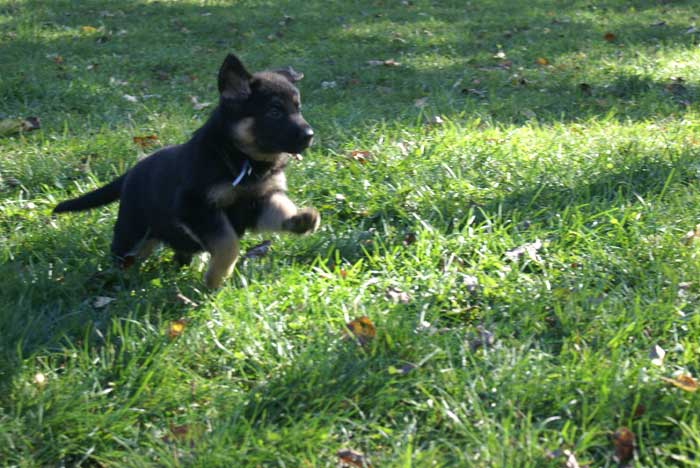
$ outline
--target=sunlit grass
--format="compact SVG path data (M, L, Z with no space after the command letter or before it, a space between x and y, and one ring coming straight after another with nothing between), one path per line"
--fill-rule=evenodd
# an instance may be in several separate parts
M351 448L365 454L374 466L559 466L546 455L557 448L572 450L581 465L614 465L609 433L625 425L637 435L636 460L640 466L675 466L697 462L699 394L679 390L660 379L682 371L699 377L700 307L700 245L684 240L700 219L700 120L697 109L699 60L690 2L586 3L516 2L395 2L248 2L0 2L0 50L7 59L0 77L0 117L38 115L43 121L39 132L0 139L0 458L6 465L203 466L336 466L338 449ZM184 141L206 118L209 109L196 111L189 99L216 100L215 71L227 51L236 51L252 69L290 64L307 75L300 84L306 116L318 135L317 144L288 168L291 198L322 211L322 230L306 238L275 236L267 257L242 261L224 289L207 293L202 287L202 259L179 271L164 248L138 268L122 274L111 270L107 251L117 206L51 219L54 203L110 180L142 156L133 136L156 134L163 145ZM345 322L365 314L377 326L377 336L365 348L346 338ZM667 352L662 367L652 363L648 353L656 344ZM169 324L185 319L183 335L168 339ZM368 65L367 61L391 58L401 66ZM260 235L244 238L244 249L259 243ZM518 259L515 252L527 246L535 250ZM352 151L368 151L364 161L353 158Z

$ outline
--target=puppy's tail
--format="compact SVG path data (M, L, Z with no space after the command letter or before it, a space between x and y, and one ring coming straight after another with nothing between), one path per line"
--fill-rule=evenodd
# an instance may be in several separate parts
M93 208L105 205L117 200L121 193L121 189L126 175L122 175L108 184L95 190L85 194L77 198L65 201L60 203L54 208L53 213L57 213L87 210Z

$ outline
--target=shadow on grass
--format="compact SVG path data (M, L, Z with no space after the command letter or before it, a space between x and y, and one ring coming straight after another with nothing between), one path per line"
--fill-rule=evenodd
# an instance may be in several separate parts
M599 14L606 9L580 2L554 12L549 1L528 2L528 8L515 15L507 2L478 3L446 2L438 6L413 5L388 7L381 1L368 3L361 8L342 2L282 3L261 8L249 1L233 7L161 2L82 2L78 8L73 2L57 1L48 6L40 1L8 9L21 19L23 10L32 8L32 18L49 40L31 35L20 19L9 19L2 27L6 31L20 30L19 37L2 43L0 52L13 63L0 86L0 97L7 113L27 108L49 114L48 127L62 128L62 120L105 112L104 107L115 113L114 121L127 120L134 111L120 95L159 95L158 101L147 101L145 112L153 112L170 102L189 108L189 94L214 95L214 74L223 55L233 49L254 69L290 63L308 75L302 87L313 118L322 130L329 118L359 133L370 122L400 118L415 119L414 99L431 95L431 111L449 116L464 112L485 115L499 122L516 123L527 121L534 112L541 123L586 119L607 114L612 107L622 106L626 118L639 119L677 114L700 95L694 86L674 87L682 96L666 96L664 88L674 84L653 82L650 78L606 76L600 82L572 83L577 75L575 53L603 57L686 38L682 25L651 27L643 10L657 7L657 2L641 2L611 45L602 40L606 26L593 23L591 12ZM401 67L369 67L366 61L393 57L403 62ZM668 100L657 106L643 106L631 99ZM554 67L550 70L535 63L544 56ZM495 52L508 50L508 59L494 59ZM92 24L100 29L85 34L80 27ZM601 46L591 51L587 41L601 41ZM322 90L321 82L334 83L336 87ZM129 82L126 86L115 85L112 78ZM690 3L674 2L675 9ZM320 100L325 109L315 109Z

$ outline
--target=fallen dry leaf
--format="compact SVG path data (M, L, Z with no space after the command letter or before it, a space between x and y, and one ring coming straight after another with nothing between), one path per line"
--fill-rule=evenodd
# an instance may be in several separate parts
M366 164L371 158L371 154L369 151L359 150L354 150L349 153L349 158L360 163L361 164Z
M376 334L376 328L370 319L366 316L362 316L347 323L346 326L351 333L355 336L360 345L364 346L374 338Z
M404 246L408 246L416 242L417 238L415 233L411 232L408 232L404 237L402 242Z
M444 124L444 120L440 115L436 115L428 119L427 124L431 126L440 126Z
M616 35L614 33L610 32L606 32L603 37L604 40L610 42L614 41L616 39Z
M401 62L397 62L393 59L387 59L385 60L371 60L367 61L367 64L371 66L378 66L397 67L401 66Z
M541 240L537 239L535 242L523 244L523 245L512 249L506 252L505 255L506 259L512 262L517 262L524 258L531 260L535 262L541 262L541 258L539 256L537 252L542 248L543 244Z
M359 452L349 449L339 449L336 454L339 460L340 466L349 466L361 468L369 468L372 466L363 454Z
M388 370L387 368L389 374L394 375L404 375L408 373L417 367L413 364L404 364L404 365L398 368L394 366L389 366Z
M264 240L264 241L247 250L245 254L242 257L245 259L261 258L268 254L271 246L271 240Z
M414 106L418 108L422 108L426 106L428 101L428 97L424 97L422 98L416 99L414 102Z
M201 110L208 107L212 105L212 103L210 102L199 102L197 97L195 96L190 96L190 98L194 110Z
M618 463L625 464L633 458L634 454L635 434L626 427L621 427L613 433L612 438L615 450L614 457Z
M392 286L385 291L385 295L387 299L395 303L408 304L411 300L410 296L405 292L396 287Z
M690 375L686 374L682 374L673 378L661 377L662 380L671 384L685 391L690 392L694 392L698 390L699 386L698 382Z
M169 339L174 339L178 337L183 333L185 329L186 323L185 319L178 319L180 320L171 321L168 326L167 334Z
M558 450L551 451L546 454L546 458L549 460L560 460L562 466L566 468L580 468L581 466L578 462L574 454L571 450L565 449L556 449Z
M194 301L183 295L182 293L178 292L176 295L176 300L181 303L187 306L194 308L198 307L198 304Z
M536 63L541 66L545 66L549 64L549 60L543 57L540 57L536 59Z
M473 352L482 347L486 349L492 346L495 342L495 335L491 332L481 325L476 326L476 333L472 333L467 340L470 350Z
M47 54L47 58L51 59L55 64L60 65L62 64L64 60L62 56L56 53L51 53L53 54Z
M460 91L464 94L467 94L476 96L480 98L486 98L487 96L487 92L483 90L475 88L464 88Z
M40 121L38 117L29 117L25 118L9 118L0 120L0 137L8 136L13 134L32 131L40 128Z
M97 31L97 28L87 25L85 26L81 26L80 29L81 32L89 34Z
M693 230L687 232L685 235L683 240L685 244L689 245L690 244L697 240L700 240L700 224L697 224Z
M160 143L156 134L150 134L152 135L138 136L133 136L132 141L142 149L156 145Z
M474 294L477 290L479 286L479 283L478 278L472 275L465 275L463 278L463 282L462 282L465 288L470 294Z
M93 306L96 308L104 308L110 303L116 300L115 298L104 296L97 296L93 301Z

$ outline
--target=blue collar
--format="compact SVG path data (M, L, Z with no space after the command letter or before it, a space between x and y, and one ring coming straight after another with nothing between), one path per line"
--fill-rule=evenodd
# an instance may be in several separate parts
M250 174L252 172L252 168L248 159L246 159L241 169L240 173L235 179L232 183L232 186L235 187L240 184L245 176Z

